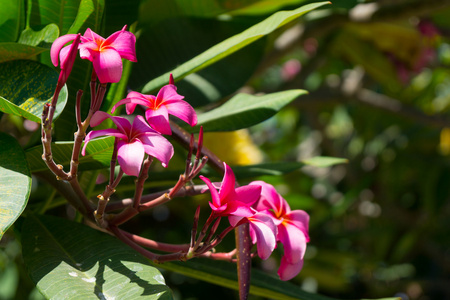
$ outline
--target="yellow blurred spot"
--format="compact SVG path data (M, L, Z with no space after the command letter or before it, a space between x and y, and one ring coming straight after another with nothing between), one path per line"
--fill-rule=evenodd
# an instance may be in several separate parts
M253 142L247 129L243 129L238 131L226 132L209 132L204 134L204 145L218 156L223 161L230 165L245 165L261 163L263 159L263 155L261 151Z
M450 128L443 128L440 135L440 143L439 147L443 155L449 155L450 153Z

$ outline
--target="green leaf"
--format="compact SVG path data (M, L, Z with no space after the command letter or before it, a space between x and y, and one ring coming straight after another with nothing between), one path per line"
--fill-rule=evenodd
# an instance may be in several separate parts
M0 0L0 42L15 42L19 34L20 28L20 20L22 9L23 1Z
M280 176L299 169L303 167L306 164L299 162L277 162L273 163L266 163L253 165L241 166L233 166L232 168L238 179L250 178L255 177L267 175L276 176Z
M86 148L86 155L82 156L80 153L79 164L79 171L102 169L110 166L110 164L114 142L114 137L108 137L106 138L101 138L90 141ZM65 168L69 167L71 159L73 146L73 142L57 142L52 144L52 152L54 161L58 164L62 164ZM42 159L42 146L36 146L26 150L26 158L29 164L32 173L48 170L48 169L45 163Z
M230 15L259 15L268 14L278 10L285 6L290 6L299 5L307 0L263 0L261 1L253 2L251 5L238 9L229 12Z
M18 142L12 137L4 133L0 133L0 240L4 233L15 221L18 218L25 208L28 200L31 188L31 175L26 161L24 152Z
M176 68L172 71L160 76L146 84L142 90L143 93L151 92L166 84L171 72L176 79L183 78L188 75L206 67L223 58L268 34L280 27L299 17L309 11L329 3L330 2L321 2L319 3L309 4L292 11L281 11L274 14L265 20L234 36L214 46L197 56Z
M306 159L302 161L304 164L316 167L329 167L338 164L348 163L348 161L346 158L328 157L322 156L319 156L307 159Z
M43 106L51 101L58 79L58 73L49 67L34 61L19 60L21 61L13 61L0 64L0 111L11 114L23 117L40 124ZM67 98L67 86L61 90L55 112L55 119L60 115L66 104Z
M234 264L222 261L214 261L206 259L195 259L185 262L173 262L157 265L164 269L183 274L183 275L201 280L229 288L234 289L238 288L236 269L236 265ZM251 283L250 290L250 294L272 299L289 300L297 299L308 300L331 300L332 298L310 293L303 291L300 287L289 282L284 282L278 279L263 273L256 269L252 269Z
M153 26L146 27L140 30L136 48L138 55L138 63L133 63L133 69L128 84L132 90L139 90L157 74L162 74L185 62L224 40L239 33L255 24L253 17L248 19L238 18L226 22L216 19L202 19L179 17L175 19L166 20ZM181 80L175 78L178 90L192 106L203 106L221 99L234 93L246 83L258 67L265 52L267 39L263 38L256 42L195 73L190 74ZM183 47L174 47L174 45L183 45ZM170 77L166 77L167 84ZM153 47L156 43L158 47Z
M304 90L290 90L286 91L263 95L264 96L255 96L247 94L238 94L221 106L211 111L198 115L198 124L197 128L202 125L205 131L231 131L249 127L257 124L269 118L277 113L280 109L300 96L308 92Z
M21 34L19 38L18 43L24 44L32 46L37 46L42 43L47 43L49 44L59 37L59 27L55 24L49 24L40 30L35 31L31 28L26 28Z
M64 1L54 0L34 0L32 1L28 1L27 20L28 26L32 28L54 23L59 27L61 34L67 34L69 30L72 26L80 5L81 0L68 0Z
M58 218L46 216L37 217L31 214L25 221L22 228L23 257L31 278L36 284L40 292L48 299L172 299L171 292L165 284L163 276L157 269L149 264L147 260L125 244L107 234L95 230L81 224Z
M48 51L48 49L44 48L27 45L22 44L13 42L7 42L3 43L0 43L0 63L1 63L13 60L25 59L29 59L43 52Z
M104 6L104 0L72 0L75 2L79 2L77 13L73 23L68 30L67 33L74 33L72 34L80 33L84 33L84 29L90 28L94 31L98 33L98 31L102 22ZM64 10L70 10L74 8L69 4L64 5ZM73 11L71 11L73 17ZM66 16L63 17L66 18Z

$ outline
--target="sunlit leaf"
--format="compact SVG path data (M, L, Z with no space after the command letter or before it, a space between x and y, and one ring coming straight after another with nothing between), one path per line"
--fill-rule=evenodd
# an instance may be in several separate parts
M255 96L247 94L238 94L221 106L211 111L198 115L198 125L202 125L205 131L227 131L236 130L249 127L257 124L269 118L277 113L280 109L300 96L307 93L305 90L290 90L286 91L263 95L264 96Z
M307 159L301 161L305 164L316 167L329 167L338 164L348 163L348 160L345 158L330 157L320 156L316 156L318 157L314 157Z
M34 61L19 60L7 62L0 64L0 111L10 114L20 116L40 124L43 106L51 101L58 78L58 73L49 67ZM54 116L55 120L60 115L66 104L67 98L67 87L64 87L60 93Z
M90 141L86 148L86 155L82 156L80 153L79 163L80 161L79 169L80 171L87 170L92 170L105 168L110 166L110 164L114 142L114 137L109 137L107 138L101 138ZM73 146L73 142L57 142L52 144L52 155L55 162L64 166L65 167L69 167L71 159ZM37 146L26 150L26 158L29 163L31 172L37 172L44 171L48 169L42 158L42 146Z
M41 43L52 43L59 35L59 27L55 24L49 24L40 30L34 30L30 28L26 28L21 34L19 38L18 43L24 44L32 46L37 46Z
M31 188L31 175L26 161L24 152L18 142L12 137L4 133L0 133L0 240L4 233L15 221L18 218L25 208L28 200Z
M105 233L100 232L81 224L54 217L38 217L30 215L23 224L22 233L23 257L31 278L36 284L40 292L48 299L172 299L171 293L165 282L161 273L144 258L125 244Z
M330 2L321 2L306 5L291 11L281 11L274 14L265 20L234 36L214 46L197 56L176 68L172 71L162 75L153 80L144 86L142 90L143 93L147 93L153 91L167 83L166 82L171 72L175 78L179 79L206 67L240 49L277 29L282 26L299 17L309 11L329 3Z

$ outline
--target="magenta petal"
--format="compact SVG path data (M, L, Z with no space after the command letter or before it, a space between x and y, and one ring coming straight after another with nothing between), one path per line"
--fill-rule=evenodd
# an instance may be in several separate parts
M254 215L254 211L252 211L250 207L246 206L244 203L236 201L230 201L226 203L228 204L228 205L226 213L229 215L232 215L244 217L250 217Z
M208 178L207 178L203 176L199 176L200 179L204 181L207 185L210 191L213 203L214 206L218 208L219 207L223 204L221 203L220 199L219 194L215 187Z
M133 33L126 31L117 31L110 36L105 40L104 45L112 47L119 53L121 57L129 60L135 62L137 61L135 48L136 38Z
M152 133L156 135L160 136L160 134L147 124L147 123L144 118L140 115L138 115L134 120L132 125L132 129L133 135L139 134L143 134Z
M144 148L145 152L150 155L158 159L162 163L163 167L167 167L170 160L174 154L174 150L172 144L166 139L158 133L145 133L147 134L142 134L136 137L142 141Z
M59 56L62 48L63 48L65 44L75 39L77 35L78 34L68 34L60 37L56 39L53 43L51 47L50 54L51 60L54 66L58 66L59 62L59 58L62 61L64 61L66 57L61 57ZM68 49L66 54L67 56L68 51Z
M251 227L256 237L257 247L258 256L264 260L268 258L271 254L275 248L276 242L274 230L275 226L271 220L271 219L266 216L257 216L257 214L253 217L248 218Z
M89 28L87 28L83 36L85 38L88 40L96 42L97 44L101 44L105 39L93 31Z
M103 130L97 130L89 132L86 136L84 141L84 145L82 150L82 154L84 157L86 147L89 141L97 137L104 136L104 135L109 136L114 136L118 138L127 139L127 136L115 129L107 129Z
M230 196L234 196L235 194L235 176L230 166L228 166L224 161L223 165L224 164L225 171L221 187L220 192L221 199L225 199Z
M175 85L171 84L167 85L166 85L161 88L157 95L156 100L159 103L163 103L170 100L180 100L184 99L184 96L180 95L176 92L177 89Z
M90 41L79 45L80 57L83 59L87 59L92 62L94 59L94 57L98 56L98 51L99 47L96 42Z
M139 176L140 171L142 163L144 156L144 148L142 144L139 140L135 140L135 141L131 143L127 143L123 141L119 141L117 146L118 148L117 156L119 164L124 172L128 175L133 176Z
M250 185L259 185L262 187L260 200L257 204L256 209L258 210L273 209L276 215L281 216L290 211L289 205L287 203L276 190L273 186L263 181L255 181L250 183Z
M302 231L298 228L292 225L287 224L283 223L285 224L278 226L278 234L277 239L283 244L284 250L284 255L289 263L296 263L303 259L306 249L306 242L307 244L306 238Z
M167 108L163 105L161 105L158 109L154 110L150 108L146 110L145 115L146 118L150 126L162 134L165 134L169 135L173 132L171 132L169 120Z
M308 228L309 230L309 216L305 211L301 210L294 210L284 216L285 220L290 224L297 227L298 228L303 232L306 237L307 241L309 241Z
M195 111L192 106L185 101L181 100L168 100L170 101L165 101L164 104L167 108L170 114L175 116L189 124L191 126L195 126L197 123L197 116Z
M108 83L108 82L112 83L120 81L122 74L122 69L123 67L121 58L119 54L116 50L112 49L103 49L93 58L93 65L99 80L102 83Z
M278 274L281 280L286 281L291 279L295 277L301 270L305 261L301 260L294 264L289 263L284 256L281 259L280 268L279 266Z
M260 198L261 190L261 186L253 185L246 185L248 186L243 186L238 188L235 190L236 194L236 196L235 200L241 202L246 203L247 206L251 206Z

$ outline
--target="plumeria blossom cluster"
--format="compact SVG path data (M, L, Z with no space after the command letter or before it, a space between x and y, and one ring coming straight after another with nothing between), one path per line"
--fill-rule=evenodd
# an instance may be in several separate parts
M284 252L278 274L282 280L289 280L296 276L302 269L304 256L306 249L306 244L309 240L308 232L309 216L304 210L291 210L286 200L277 192L273 186L263 181L255 181L246 186L236 187L234 172L225 162L225 175L220 186L214 185L207 177L199 176L207 185L211 193L212 199L210 206L212 210L212 215L218 217L227 217L232 227L245 223L249 223L252 242L257 245L257 252L259 257L264 260L268 258L276 246L276 242L283 244Z
M255 181L243 186L238 186L233 171L229 165L222 163L203 147L203 130L201 126L197 142L192 133L186 145L188 153L184 172L174 186L166 191L144 195L144 183L147 179L150 166L155 158L166 168L174 153L174 147L163 135L175 134L182 139L187 133L169 122L169 115L179 118L191 126L197 125L197 116L193 107L178 92L171 74L168 84L162 87L156 95L147 95L132 91L114 105L110 113L99 110L106 91L106 84L118 82L122 75L122 59L137 62L135 47L136 39L125 27L105 39L88 28L84 34L70 34L62 36L53 43L50 54L53 64L62 68L52 104L44 108L42 126L43 159L58 178L69 182L81 201L81 206L77 208L101 228L108 231L153 261L185 260L195 257L205 257L235 261L236 250L226 253L217 253L214 249L231 230L248 223L251 240L256 246L256 253L262 259L267 260L279 243L283 245L284 253L278 273L282 280L289 280L298 274L302 268L306 245L309 240L308 231L309 215L301 210L292 210L273 186L262 181ZM175 245L157 242L122 230L118 227L140 213L178 197L194 196L208 191L211 195L210 216L198 232L200 205L195 214L189 244ZM77 94L76 115L78 130L75 135L74 148L69 172L65 172L62 167L54 162L51 150L52 117L58 93L69 77L77 52L81 58L91 61L93 66L90 87L91 97L90 110L85 120L81 122L81 91ZM115 137L111 160L109 181L96 204L84 194L77 180L77 174L80 152L84 157L89 151L89 143L101 136ZM134 198L110 203L110 199L124 174L137 177ZM193 182L209 159L224 172L222 183L214 183L206 177L198 176L205 184L194 186ZM110 119L115 127L88 131L90 127L96 127ZM224 216L230 225L218 233L219 224ZM127 116L112 115L124 104ZM138 106L145 110L144 115L134 115ZM167 254L154 254L150 249L167 252ZM120 165L119 172L115 173L116 162ZM190 160L195 152L195 161Z

